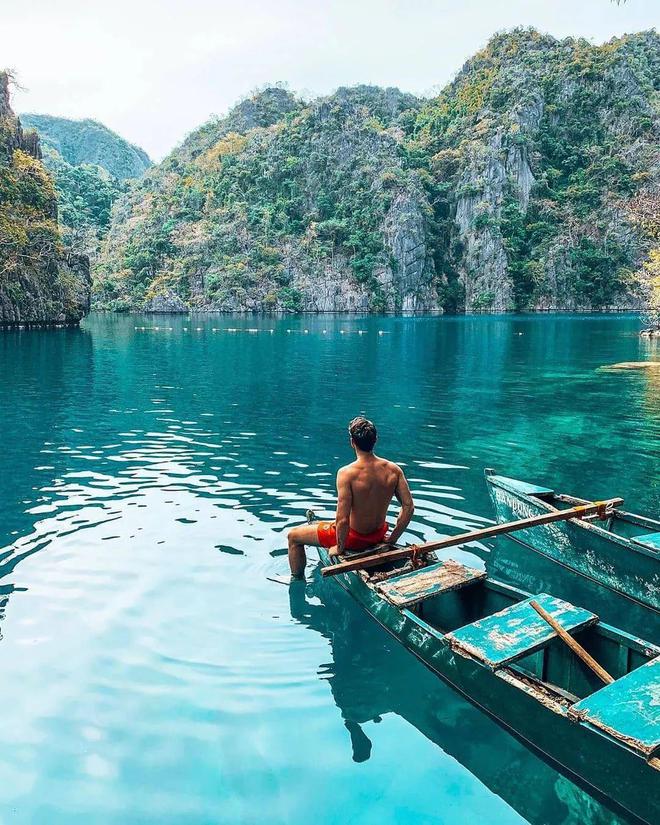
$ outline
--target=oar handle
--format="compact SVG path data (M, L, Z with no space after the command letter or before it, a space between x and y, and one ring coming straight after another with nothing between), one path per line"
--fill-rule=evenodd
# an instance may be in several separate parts
M558 622L553 618L553 616L534 600L530 600L529 604L537 613L557 634L574 653L606 684L611 684L615 680Z

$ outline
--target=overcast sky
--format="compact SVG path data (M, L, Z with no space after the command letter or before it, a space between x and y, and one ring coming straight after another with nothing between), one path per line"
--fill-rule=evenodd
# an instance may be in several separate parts
M159 159L190 131L214 114L220 114L256 86L279 81L306 95L326 94L340 85L363 83L398 86L404 90L426 95L449 81L462 65L497 30L528 24L557 36L582 36L598 44L616 35L660 25L660 0L630 0L619 5L609 0L307 0L47 0L5 4L0 14L0 65L14 69L24 90L14 93L15 110L98 119Z

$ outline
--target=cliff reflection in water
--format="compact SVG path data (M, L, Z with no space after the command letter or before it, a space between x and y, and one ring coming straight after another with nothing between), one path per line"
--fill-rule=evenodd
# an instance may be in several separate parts
M336 583L322 580L317 568L311 585L295 584L288 589L291 617L329 640L333 661L319 666L319 678L327 680L347 730L354 762L368 761L372 753L372 742L362 727L368 723L377 723L388 713L398 714L445 752L454 758L533 825L556 825L572 822L606 825L627 822L547 764L524 745L476 708L471 705L420 663L362 611Z

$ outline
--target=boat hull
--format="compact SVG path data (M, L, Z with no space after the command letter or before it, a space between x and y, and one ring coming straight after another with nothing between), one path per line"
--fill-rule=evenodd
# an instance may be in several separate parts
M660 559L657 553L636 547L630 540L607 532L595 524L572 519L513 532L510 538L579 573L616 593L632 599L656 612L653 635L647 634L650 641L657 641L660 622ZM497 476L487 476L488 487L498 523L506 522L546 514L551 508L543 502L517 489L514 484Z
M443 636L408 610L399 610L377 595L356 572L335 576L336 581L360 603L372 617L436 674L534 749L540 752L572 777L589 786L615 806L653 825L660 822L660 772L632 750L625 748L585 725L578 724L567 717L566 709L549 700L544 704L531 687L522 690L519 682L512 681L507 670L495 672L476 660L453 649ZM319 554L324 564L331 563L326 551L320 549Z

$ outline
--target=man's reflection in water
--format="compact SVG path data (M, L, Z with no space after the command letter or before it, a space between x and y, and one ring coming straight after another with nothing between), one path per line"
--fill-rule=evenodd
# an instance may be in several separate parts
M371 754L372 745L371 741L366 735L359 724L348 719L344 719L345 726L349 732L351 740L353 757L353 761L358 762L363 762L368 760ZM376 717L374 721L380 721L380 717Z
M288 588L291 616L331 641L333 661L320 667L320 675L328 681L336 704L340 711L351 741L353 760L357 762L365 762L371 757L372 743L362 728L364 722L381 722L380 708L384 712L390 711L389 684L378 671L379 658L387 651L379 634L374 641L372 623L368 621L356 621L352 610L346 605L339 606L321 580L315 580L314 584L306 588L303 583L296 583ZM314 603L308 600L307 595L312 595L316 589L324 591L325 603Z
M353 761L364 762L370 758L373 744L361 726L370 722L379 722L386 713L395 713L405 719L444 751L454 757L482 782L534 825L567 825L573 823L604 825L626 822L557 771L442 682L375 623L336 583L323 580L317 568L311 584L295 583L289 587L290 612L293 618L330 641L332 661L319 667L319 676L327 680L350 737Z

